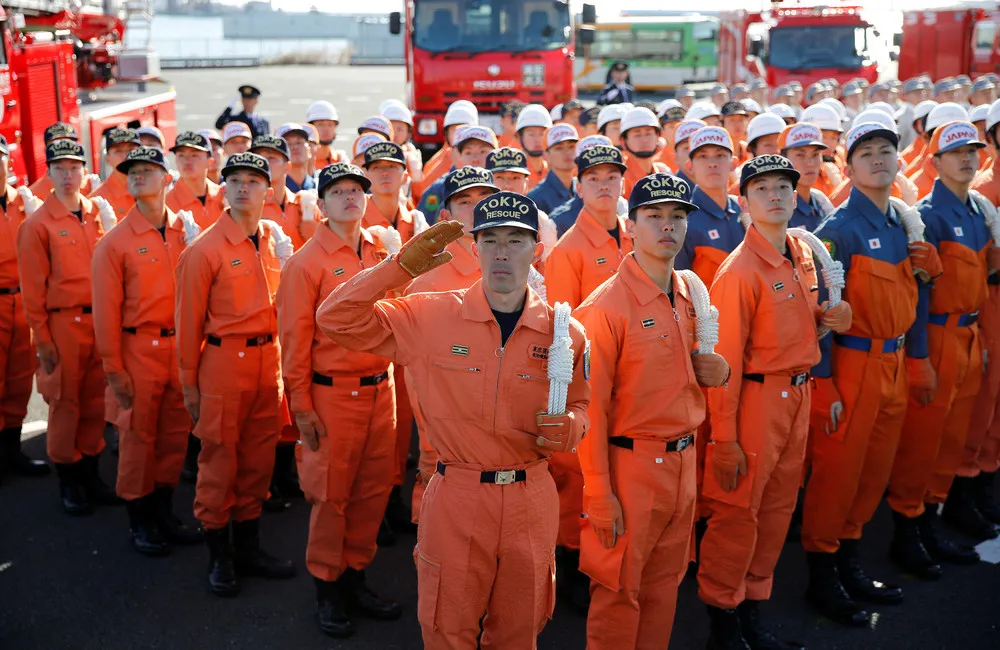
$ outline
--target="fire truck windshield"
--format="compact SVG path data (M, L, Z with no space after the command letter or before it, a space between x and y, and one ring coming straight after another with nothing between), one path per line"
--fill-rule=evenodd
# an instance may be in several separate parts
M569 45L571 32L568 2L560 0L416 0L413 21L414 46L433 53L448 52L476 53L481 52L508 52L557 49Z
M865 27L847 26L797 26L770 29L768 55L766 62L768 66L789 70L806 70L824 68L838 68L857 69L862 67L867 57L867 33Z

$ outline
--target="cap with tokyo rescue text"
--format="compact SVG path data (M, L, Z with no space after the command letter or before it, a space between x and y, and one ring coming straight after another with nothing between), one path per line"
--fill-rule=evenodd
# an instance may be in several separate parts
M128 153L124 160L116 168L117 171L127 175L132 166L139 163L146 163L154 165L165 171L169 171L162 150L154 147L142 146Z
M190 131L186 131L179 134L176 139L174 146L170 148L170 152L175 152L181 148L189 148L205 152L211 152L211 147L208 138L203 134Z
M138 132L132 129L116 128L111 129L105 133L104 141L106 149L119 144L130 144L141 145Z
M75 160L86 164L86 160L84 148L78 143L72 140L66 139L59 139L51 142L46 145L46 163L51 163L60 160Z
M597 123L599 115L602 107L594 106L586 109L579 115L579 122L582 127L592 123Z
M789 160L783 156L774 154L766 154L749 159L742 167L739 188L740 194L745 196L746 186L755 178L768 174L777 173L785 176L791 181L793 188L797 185L800 175Z
M384 160L394 162L404 166L407 164L405 154L401 146L393 142L383 141L372 145L365 150L364 155L364 166L366 169L376 161Z
M928 155L939 155L964 146L972 146L977 148L986 148L986 144L978 139L978 130L971 122L961 121L953 121L941 125L933 134L928 150Z
M283 155L286 159L290 159L290 154L288 145L284 138L274 136L260 135L253 139L250 151L257 153L262 149L269 149L277 152Z
M494 228L511 227L528 230L537 234L538 230L538 210L534 201L523 195L513 192L501 191L483 199L475 206L472 233Z
M615 167L624 174L627 168L625 164L620 150L616 147L601 145L597 145L581 152L576 158L576 162L578 170L578 178L582 177L586 171L600 165L611 165Z
M268 161L260 155L250 152L243 152L229 157L221 171L222 178L225 179L232 174L239 171L249 171L259 174L270 182L270 169Z
M510 147L502 147L491 152L487 155L486 162L486 169L494 173L503 172L514 172L526 175L530 175L530 171L527 167L527 156L523 151Z
M335 163L325 167L319 171L317 192L319 197L323 198L326 189L331 185L343 179L352 179L359 183L366 193L371 187L371 182L360 167L350 163Z
M679 204L689 212L696 211L699 207L692 202L692 187L681 178L666 173L656 173L645 177L636 182L630 194L628 208L630 212L640 207L661 203L670 202Z
M58 122L45 129L44 136L44 143L47 144L53 140L62 139L68 139L78 141L79 137L75 129L70 124L62 122Z
M451 171L444 177L443 198L445 204L454 195L465 190L476 187L484 187L495 191L499 191L494 182L492 172L481 168L470 166L466 166Z

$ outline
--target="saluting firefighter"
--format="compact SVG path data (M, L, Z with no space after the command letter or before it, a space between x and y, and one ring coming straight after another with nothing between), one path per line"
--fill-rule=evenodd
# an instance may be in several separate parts
M383 299L386 293L451 260L445 248L464 235L460 222L442 222L409 241L398 254L337 288L317 311L317 326L344 347L372 352L405 365L418 381L415 388L432 448L440 455L436 473L423 497L415 558L418 577L418 616L426 649L475 650L481 638L482 647L531 648L554 608L554 550L559 502L546 460L552 452L572 449L585 433L589 390L586 373L589 353L582 327L569 318L572 355L559 370L570 374L565 414L548 414L546 383L549 347L553 342L555 313L527 285L528 274L542 247L537 241L537 208L525 196L499 191L476 205L473 231L483 279L466 290Z
M125 218L97 244L92 262L95 344L111 389L120 407L116 424L120 434L117 492L127 503L133 548L141 554L153 556L169 553L171 543L190 544L201 542L202 533L183 524L173 513L173 496L183 464L191 422L184 405L176 363L174 312L175 293L174 270L185 245L185 228L180 218L165 206L169 175L162 151L144 146L132 151L116 169L126 176L129 191L137 203Z
M809 246L786 233L794 208L798 173L787 159L773 154L753 158L743 166L740 187L742 203L752 220L745 239L720 266L711 290L712 302L719 308L719 351L733 371L725 387L708 389L712 436L707 448L702 496L710 517L700 549L699 596L707 604L711 621L709 649L726 649L796 647L777 640L760 621L759 602L770 599L774 570L786 537L801 477L810 413L809 369L819 361L818 328L822 326L841 333L851 326L851 308L845 301L834 307L818 304L816 267Z
M631 192L627 227L635 249L621 264L617 274L594 291L576 311L592 344L590 430L578 450L584 478L584 511L587 517L581 537L580 569L593 579L587 626L588 649L624 650L666 647L671 635L679 583L686 571L696 500L694 432L705 418L705 401L700 386L719 386L727 379L729 367L720 355L697 352L692 291L708 295L705 286L693 287L673 270L673 261L684 240L688 213L698 208L690 201L691 187L682 180L663 173L640 179Z
M270 135L270 126L268 120L255 112L262 92L257 88L247 84L239 87L239 95L232 100L216 121L215 128L222 129L228 124L234 122L241 122L249 128L251 139L261 136Z

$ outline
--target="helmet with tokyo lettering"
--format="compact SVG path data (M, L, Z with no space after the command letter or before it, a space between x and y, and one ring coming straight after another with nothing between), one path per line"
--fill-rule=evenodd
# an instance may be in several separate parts
M740 195L746 196L746 186L754 179L767 174L779 174L788 178L794 188L798 183L800 176L799 172L795 169L790 160L783 156L775 154L765 154L748 160L742 168L739 186Z
M629 214L639 207L668 202L678 204L689 213L699 208L692 201L692 188L687 182L680 178L667 173L655 173L640 179L634 186L630 195L628 204Z

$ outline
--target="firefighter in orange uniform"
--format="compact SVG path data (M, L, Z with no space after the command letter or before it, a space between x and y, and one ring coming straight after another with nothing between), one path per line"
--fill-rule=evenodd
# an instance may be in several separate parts
M366 173L372 182L371 195L367 205L362 225L366 229L373 226L392 227L396 229L404 243L416 234L417 225L414 211L409 210L400 197L400 189L405 181L406 170L405 153L403 153L403 163L399 162L400 155L387 158L384 154L374 159L374 165L370 166L365 162ZM367 147L379 147L378 151L395 151L400 146L386 141L380 141ZM367 148L365 158L367 162Z
M40 363L36 379L39 392L48 403L47 451L58 472L63 509L70 514L89 514L93 503L114 504L119 501L114 493L99 477L99 456L104 448L104 375L94 343L90 265L93 248L104 233L97 207L81 194L82 177L85 172L85 151L73 140L62 139L50 142L46 149L46 160L54 188L42 205L22 224L17 237L17 253L24 308Z
M324 216L313 238L285 265L277 298L283 372L294 417L305 444L300 447L299 476L312 508L305 563L315 582L320 630L334 638L345 638L355 633L354 611L383 621L401 617L400 605L377 597L366 586L365 569L376 553L376 538L390 489L394 450L395 410L392 373L388 360L366 353L345 350L315 328L315 311L335 287L352 279L362 269L374 267L387 256L376 238L361 226L370 181L359 167L342 163L325 167L320 174L318 191Z
M938 176L938 171L933 162L934 155L931 151L931 145L935 140L934 134L937 128L948 122L959 121L968 121L968 113L961 105L951 102L945 102L934 107L927 116L925 133L922 137L929 142L923 155L915 162L911 171L907 174L909 178L917 187L917 196L922 199L929 195Z
M993 164L978 173L970 188L984 195L994 206L1000 205L1000 166L1000 154L993 157ZM997 126L1000 122L1000 103L994 103L989 109L985 125L986 129L986 142L993 146L995 150L1000 151L1000 144L997 139Z
M252 135L249 126L243 122L230 122L224 126L222 134L223 147L226 157L249 151L252 143Z
M30 459L21 450L21 426L26 415L28 402L32 393L32 376L36 368L37 361L32 349L31 333L26 319L19 280L17 258L17 237L19 228L28 214L22 196L7 183L0 196L0 213L4 217L0 223L0 476L5 473L27 476L46 476L52 471L45 462ZM9 147L5 138L0 135L0 178L7 179L10 169ZM32 208L38 199L32 199Z
M827 148L822 139L821 130L812 123L800 122L794 125L786 126L778 138L778 147L781 155L788 158L800 175L796 190L796 208L788 227L803 228L811 232L815 231L825 217L835 209L824 194L814 188L818 182L823 162L822 157Z
M525 196L502 191L485 198L475 207L475 249L484 279L466 290L383 299L387 292L450 260L445 248L464 234L460 222L441 222L408 242L398 254L337 288L317 311L318 328L345 347L372 352L403 364L419 381L415 388L432 446L440 459L423 501L418 541L414 554L418 577L418 613L426 649L473 650L479 646L499 648L531 648L554 609L554 549L559 501L546 461L551 452L569 450L579 442L587 427L589 349L581 326L567 315L569 336L561 335L558 359L559 370L568 380L565 414L547 413L546 378L557 315L527 285L527 276L542 247L537 241L537 209Z
M626 170L623 181L623 196L628 199L634 185L641 179L653 173L666 173L670 170L665 164L655 161L654 157L659 151L659 137L662 130L656 117L649 108L636 107L629 110L621 120L621 147L625 155Z
M816 301L817 271L809 247L785 233L794 209L798 173L785 157L765 154L745 163L741 177L741 201L753 222L744 240L720 267L711 290L712 302L719 308L719 352L730 365L733 374L725 387L708 389L712 429L706 456L703 496L710 514L701 550L698 578L700 597L708 606L711 623L709 649L802 647L777 640L760 621L759 603L770 598L774 572L794 508L802 470L809 420L810 394L808 370L819 361L818 326L840 332L849 329L852 313L846 301L828 309Z
M730 135L731 139L735 146L734 154L737 166L742 164L751 157L746 142L749 117L746 107L740 101L730 101L723 105L720 110L724 127Z
M259 519L273 469L274 452L280 430L281 382L280 353L276 339L277 319L274 297L280 273L274 224L260 223L271 179L267 160L251 152L230 156L223 171L229 210L182 253L175 273L177 286L175 312L180 375L185 406L195 422L194 433L202 442L194 506L195 515L203 525L210 552L208 580L211 591L218 596L234 596L240 592L239 575L289 579L296 572L293 563L272 557L260 548Z
M122 220L135 204L135 199L129 193L124 175L117 171L117 167L131 151L141 146L138 133L132 129L113 128L106 133L104 138L105 150L105 162L113 170L106 180L88 196L92 199L100 196L108 201L118 220Z
M46 128L43 137L46 146L51 142L62 139L67 139L79 143L79 137L75 129L69 124L62 122L58 122ZM54 188L51 177L47 174L43 174L30 185L29 189L33 195L44 201ZM94 188L94 181L100 182L100 178L94 174L85 173L81 191L85 196L90 194Z
M182 468L191 421L184 407L177 369L174 343L174 269L185 244L185 229L181 219L165 206L168 174L162 151L142 146L132 151L116 170L124 174L136 204L123 221L102 238L95 249L92 263L95 343L109 384L120 406L118 421L120 440L117 492L127 503L133 548L143 555L156 556L170 552L172 543L189 544L201 542L201 533L183 524L173 513L173 496Z
M539 104L529 104L520 111L516 124L516 132L519 148L525 152L528 157L528 168L531 173L528 184L529 191L542 182L548 171L548 163L544 157L547 130L553 126L551 116L546 108Z
M167 194L167 207L175 213L184 210L191 212L196 223L201 229L205 229L215 223L224 208L224 195L222 189L208 178L209 166L211 162L211 144L205 136L194 132L184 132L178 135L174 145L170 150L174 155L180 177Z
M283 138L272 136L258 136L254 140L250 151L265 158L268 162L271 172L271 190L265 203L262 218L276 222L291 239L295 250L300 249L312 232L304 227L303 210L299 195L289 190L286 184L286 172L290 155L287 142Z
M892 470L887 500L893 511L895 527L891 556L904 570L926 580L937 580L942 572L938 563L975 564L980 560L977 551L942 537L938 530L938 504L944 503L961 462L975 399L981 385L983 357L977 318L988 297L987 276L1000 266L982 209L968 192L978 166L978 150L984 147L973 124L959 120L939 125L934 130L928 149L928 159L938 175L931 193L916 206L926 226L926 239L937 248L945 272L930 286L921 284L921 304L929 304L929 310L918 311L917 327L926 328L930 354L917 374L911 373L911 394L902 434Z
M587 624L588 649L626 650L665 647L670 640L679 583L686 571L696 500L694 431L705 417L705 402L700 386L720 386L728 377L728 365L719 354L698 354L695 346L692 289L673 269L673 260L683 241L688 213L698 208L690 202L691 187L682 180L664 173L641 179L631 193L628 227L635 249L623 261L617 274L596 290L576 311L592 342L590 430L578 448L585 481L584 511L587 515L581 537L581 569L594 580ZM664 385L664 369L677 379Z
M424 293L454 291L468 288L481 279L481 271L473 250L474 242L470 231L473 227L473 209L484 198L498 191L492 172L472 167L464 167L445 175L445 190L441 221L459 221L468 234L448 246L447 250L452 257L451 261L418 277L406 288L405 295ZM429 443L426 422L417 402L415 382L407 381L406 387L417 425L420 448L419 472L414 486L412 500L412 520L417 524L424 492L435 471L437 456ZM518 165L524 165L524 153L517 149L503 148L490 153L490 159L498 162L507 173L516 174L523 179L528 175L527 169ZM504 157L497 160L496 154Z

